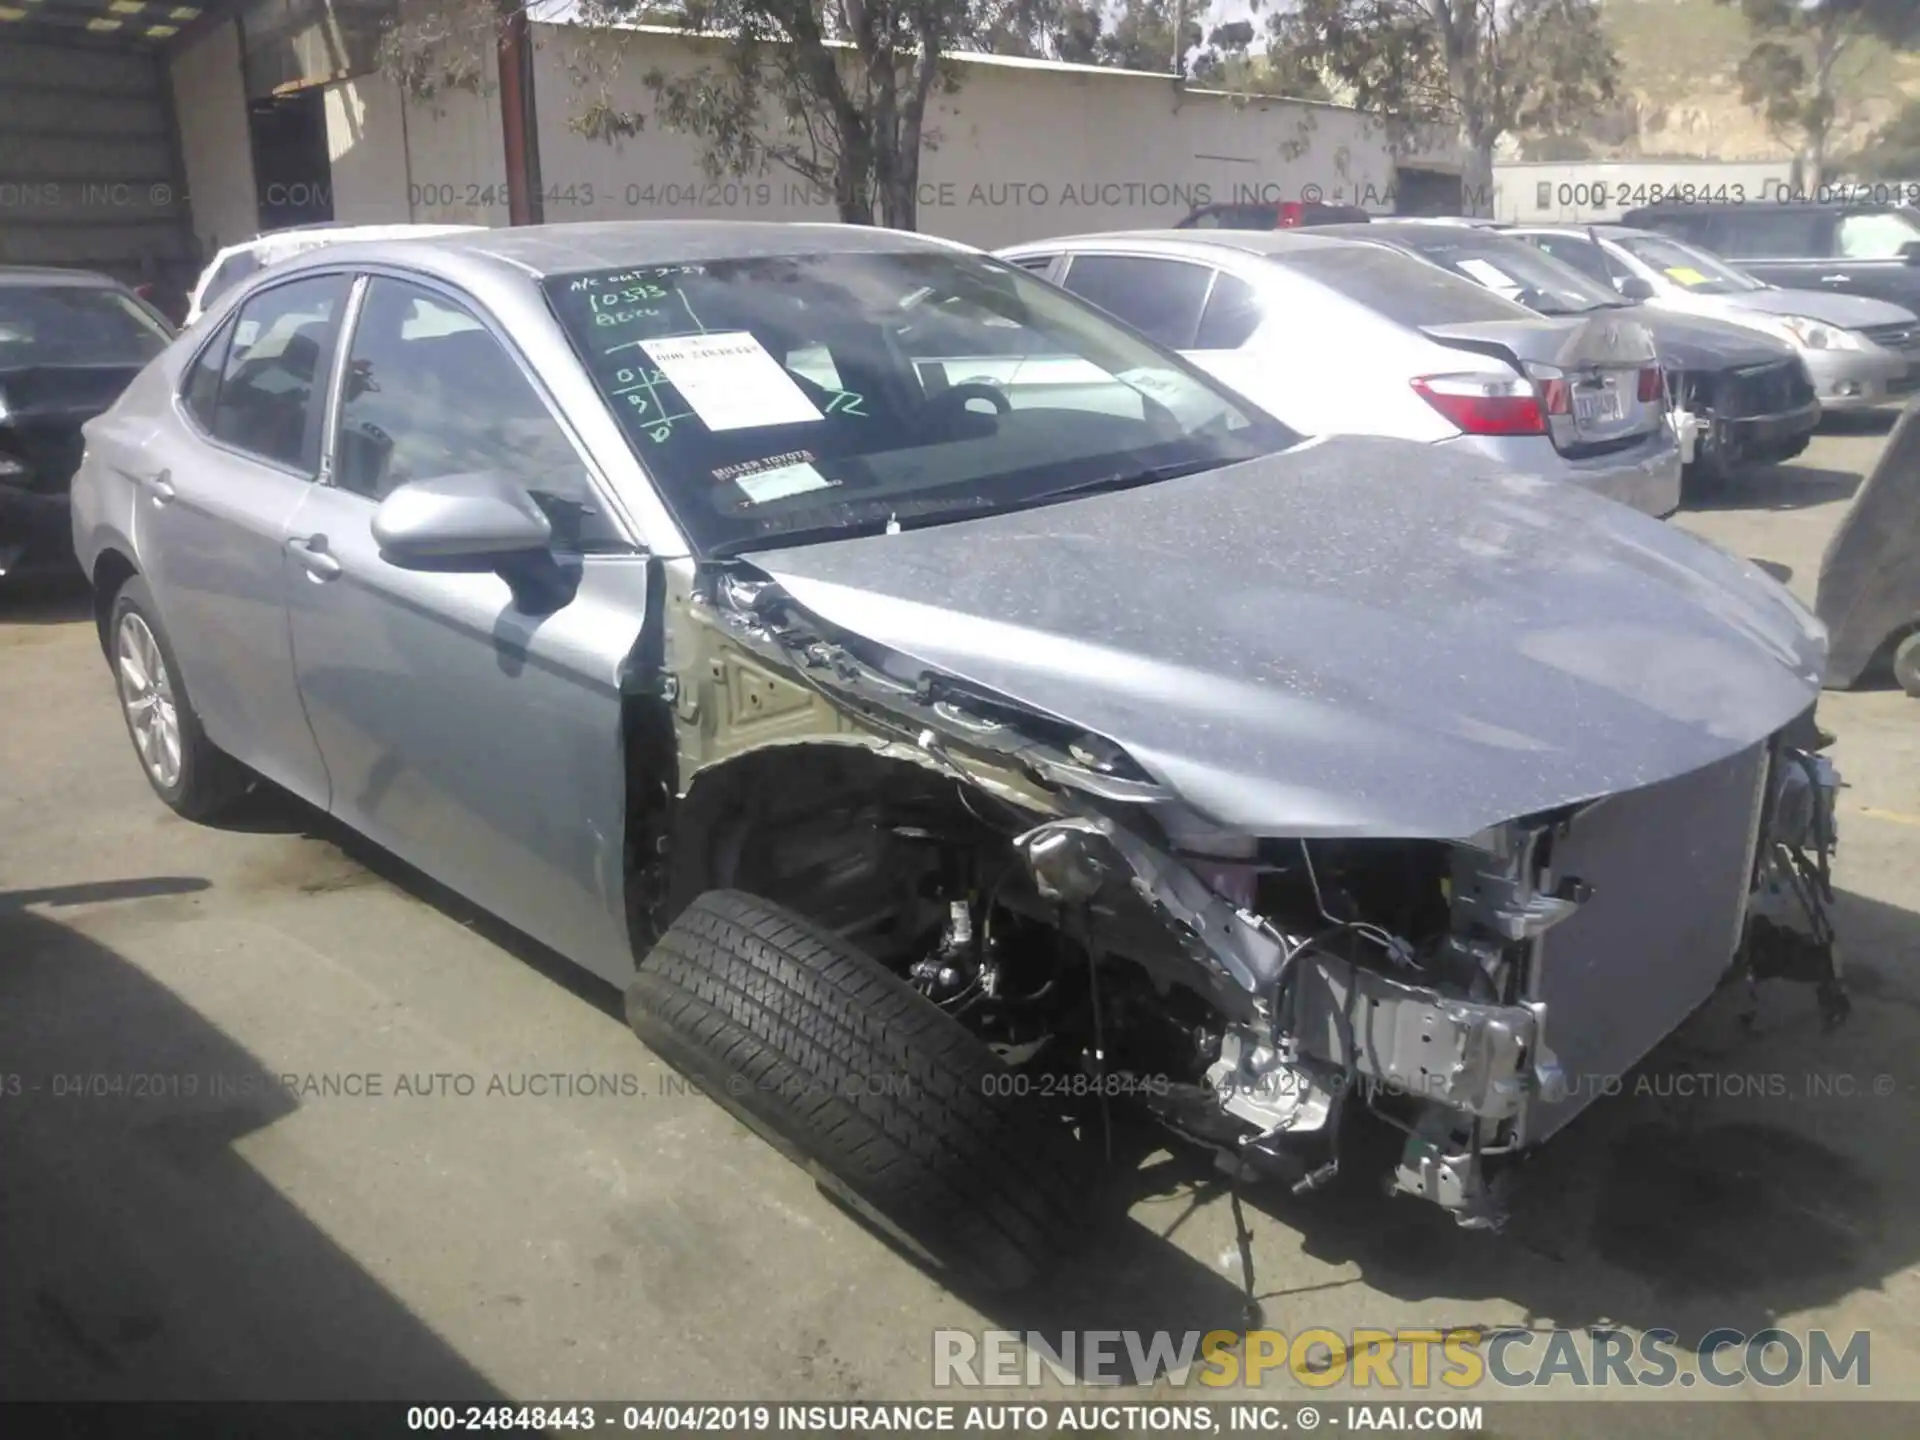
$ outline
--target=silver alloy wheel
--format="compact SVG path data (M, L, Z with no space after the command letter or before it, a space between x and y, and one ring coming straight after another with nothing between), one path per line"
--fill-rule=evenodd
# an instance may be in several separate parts
M140 613L128 611L119 622L116 646L116 665L122 702L138 754L156 784L165 791L177 785L182 771L182 742L179 718L169 672L154 635Z

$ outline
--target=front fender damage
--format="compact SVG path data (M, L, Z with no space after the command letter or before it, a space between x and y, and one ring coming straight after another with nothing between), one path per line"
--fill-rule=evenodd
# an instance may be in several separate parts
M735 643L825 694L870 744L982 791L1033 821L1011 841L1041 903L1094 954L1123 952L1167 984L1204 996L1219 1021L1195 1089L1232 1131L1163 1113L1173 1127L1214 1147L1234 1174L1288 1173L1309 1189L1337 1171L1342 1114L1362 1108L1404 1132L1388 1187L1438 1203L1465 1226L1492 1227L1503 1219L1501 1160L1535 1143L1589 1097L1572 1096L1557 1050L1596 1018L1549 1006L1554 967L1607 961L1578 936L1554 954L1555 935L1593 904L1632 905L1555 866L1556 852L1591 854L1587 816L1618 798L1511 821L1453 842L1362 842L1438 849L1430 923L1421 934L1377 922L1344 891L1318 840L1222 835L1109 740L835 631L765 578L730 569L706 591L702 616ZM1720 976L1787 970L1786 953L1823 982L1823 1009L1843 1009L1824 898L1834 834L1832 766L1778 738L1728 764L1760 779L1748 820L1731 808L1726 849L1746 848L1745 880L1700 902L1726 918L1727 949L1692 962ZM1662 782L1625 799L1653 830L1689 814L1680 785ZM1301 904L1268 903L1275 876L1296 886Z

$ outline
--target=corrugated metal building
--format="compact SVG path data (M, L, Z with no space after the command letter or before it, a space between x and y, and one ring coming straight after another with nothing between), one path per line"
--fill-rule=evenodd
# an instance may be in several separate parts
M191 264L194 256L184 178L163 47L203 14L196 0L0 0L0 263L51 264L101 269L130 278L164 277Z

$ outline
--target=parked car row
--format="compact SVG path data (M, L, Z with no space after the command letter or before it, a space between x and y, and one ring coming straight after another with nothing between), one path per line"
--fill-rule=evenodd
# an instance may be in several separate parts
M1823 412L1807 369L1788 345L1749 326L1703 316L1690 316L1638 302L1519 239L1492 230L1390 222L1352 231L1340 226L1320 233L1350 235L1393 247L1458 273L1545 316L1594 315L1632 321L1652 334L1673 406L1683 417L1683 459L1710 481L1726 481L1747 463L1779 463L1797 456L1807 446Z
M185 817L210 818L255 783L280 785L624 991L633 1030L912 1256L969 1289L1029 1286L1091 1230L1111 1107L1134 1103L1182 1142L1306 1192L1375 1155L1382 1183L1479 1228L1498 1224L1519 1159L1564 1129L1600 1092L1568 1077L1625 1073L1733 975L1813 977L1827 1019L1845 1015L1823 892L1838 785L1813 719L1827 643L1816 619L1760 569L1652 517L1512 462L1508 439L1599 472L1671 440L1654 349L1643 327L1599 316L1542 317L1435 265L1372 244L1246 232L1192 255L1193 231L1063 242L1026 268L928 237L841 226L656 223L508 229L311 249L228 289L88 426L71 521L133 749L155 794ZM1355 418L1395 389L1418 440L1295 428L1248 397L1287 326L1335 380L1314 393ZM1203 269L1149 293L1184 296L1140 331L1111 315L1141 257ZM1369 386L1367 339L1393 358L1399 384Z
M1149 231L1081 236L1002 250L1003 258L1058 283L1195 363L1303 433L1385 435L1471 452L1519 470L1570 482L1654 515L1666 515L1680 505L1682 454L1669 414L1657 355L1644 328L1583 317L1545 318L1462 277L1372 244L1357 244L1314 230Z

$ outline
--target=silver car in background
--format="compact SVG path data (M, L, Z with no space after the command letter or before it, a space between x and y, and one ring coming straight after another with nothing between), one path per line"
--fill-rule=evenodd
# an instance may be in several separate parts
M1024 1287L1090 1231L1109 1104L1133 1104L1234 1171L1322 1184L1354 1134L1396 1137L1381 1177L1476 1227L1498 1223L1514 1156L1552 1136L1734 975L1818 976L1827 1013L1844 1010L1818 885L1832 841L1832 767L1808 749L1826 643L1817 621L1757 567L1616 503L1494 463L1468 446L1297 433L1087 303L968 247L866 227L661 222L537 227L317 250L244 281L88 426L71 519L132 744L155 794L185 817L212 817L263 776L619 988L638 1036L924 1263L980 1286Z
M1844 412L1901 403L1920 388L1920 317L1892 302L1852 294L1777 287L1761 281L1718 256L1671 235L1619 225L1587 227L1516 227L1506 232L1612 286L1623 295L1674 311L1703 315L1748 326L1793 345L1806 366L1823 411Z
M1102 307L1158 342L1179 352L1305 434L1380 434L1475 453L1522 472L1568 481L1653 515L1667 515L1679 507L1683 458L1651 339L1641 326L1613 317L1550 320L1461 278L1388 250L1296 231L1139 231L1067 237L1009 247L996 253Z

